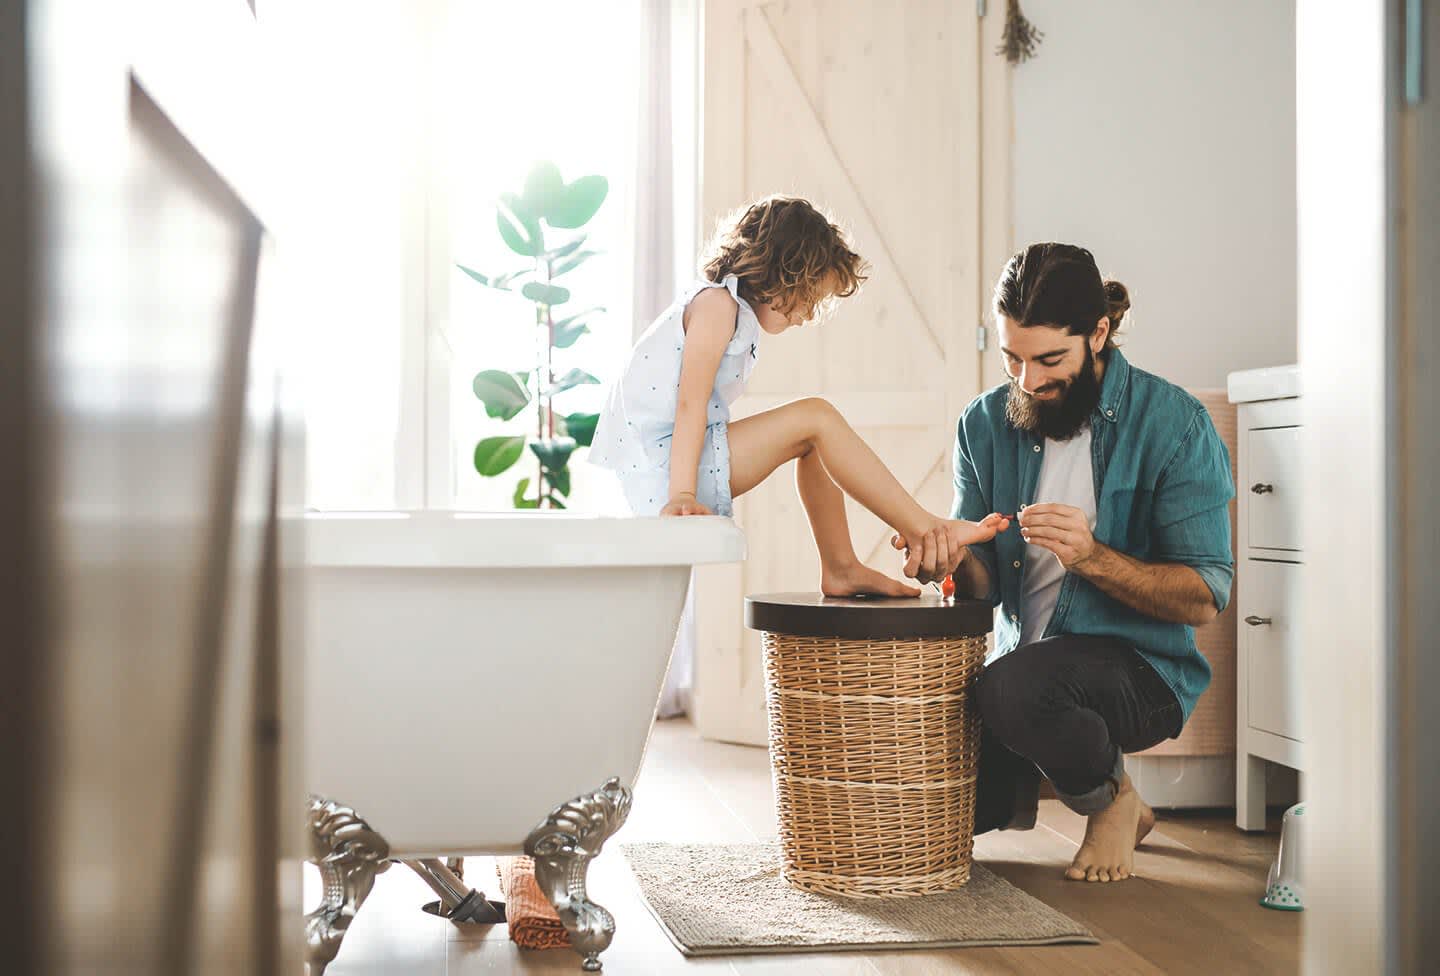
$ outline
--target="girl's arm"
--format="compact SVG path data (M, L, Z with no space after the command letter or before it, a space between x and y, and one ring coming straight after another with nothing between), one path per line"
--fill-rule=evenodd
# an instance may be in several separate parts
M733 336L736 326L738 307L733 297L723 288L708 288L696 295L685 312L685 340L677 396L677 407L671 448L669 493L671 504L687 499L694 504L698 469L707 421L706 412L725 347Z

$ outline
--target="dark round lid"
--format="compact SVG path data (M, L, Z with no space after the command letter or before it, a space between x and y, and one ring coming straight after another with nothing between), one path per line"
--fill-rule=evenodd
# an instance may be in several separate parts
M834 598L815 593L784 593L753 595L745 599L745 625L751 629L795 636L830 637L857 640L884 640L978 636L988 633L992 626L992 608L986 601L967 599L945 600L932 591L917 598L874 597L870 598Z

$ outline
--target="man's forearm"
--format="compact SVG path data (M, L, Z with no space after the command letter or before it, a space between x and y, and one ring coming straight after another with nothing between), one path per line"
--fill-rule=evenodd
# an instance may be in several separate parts
M1070 567L1070 571L1086 579L1107 595L1142 613L1162 620L1198 626L1214 619L1218 612L1210 589L1198 573L1189 567L1179 563L1146 563L1097 542L1091 555Z
M976 599L985 599L990 592L991 584L990 575L983 561L974 555L973 551L968 551L953 575L957 595L970 597Z

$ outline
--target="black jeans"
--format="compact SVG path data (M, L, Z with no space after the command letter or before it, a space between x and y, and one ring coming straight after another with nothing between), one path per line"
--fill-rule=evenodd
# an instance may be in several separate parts
M1032 827L1040 777L1049 777L1059 797L1075 811L1088 815L1109 806L1123 772L1123 753L1139 751L1180 733L1183 722L1179 701L1157 672L1129 643L1106 637L1061 635L1022 646L998 659L982 672L975 690L983 726L974 833L1005 827Z

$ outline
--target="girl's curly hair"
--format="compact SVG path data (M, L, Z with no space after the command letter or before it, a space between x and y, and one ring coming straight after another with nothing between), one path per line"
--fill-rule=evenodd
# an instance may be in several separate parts
M715 283L732 274L737 277L740 294L748 301L773 304L787 314L799 308L853 295L867 276L868 266L848 245L841 230L805 199L777 196L767 197L722 219L701 263L701 274Z

